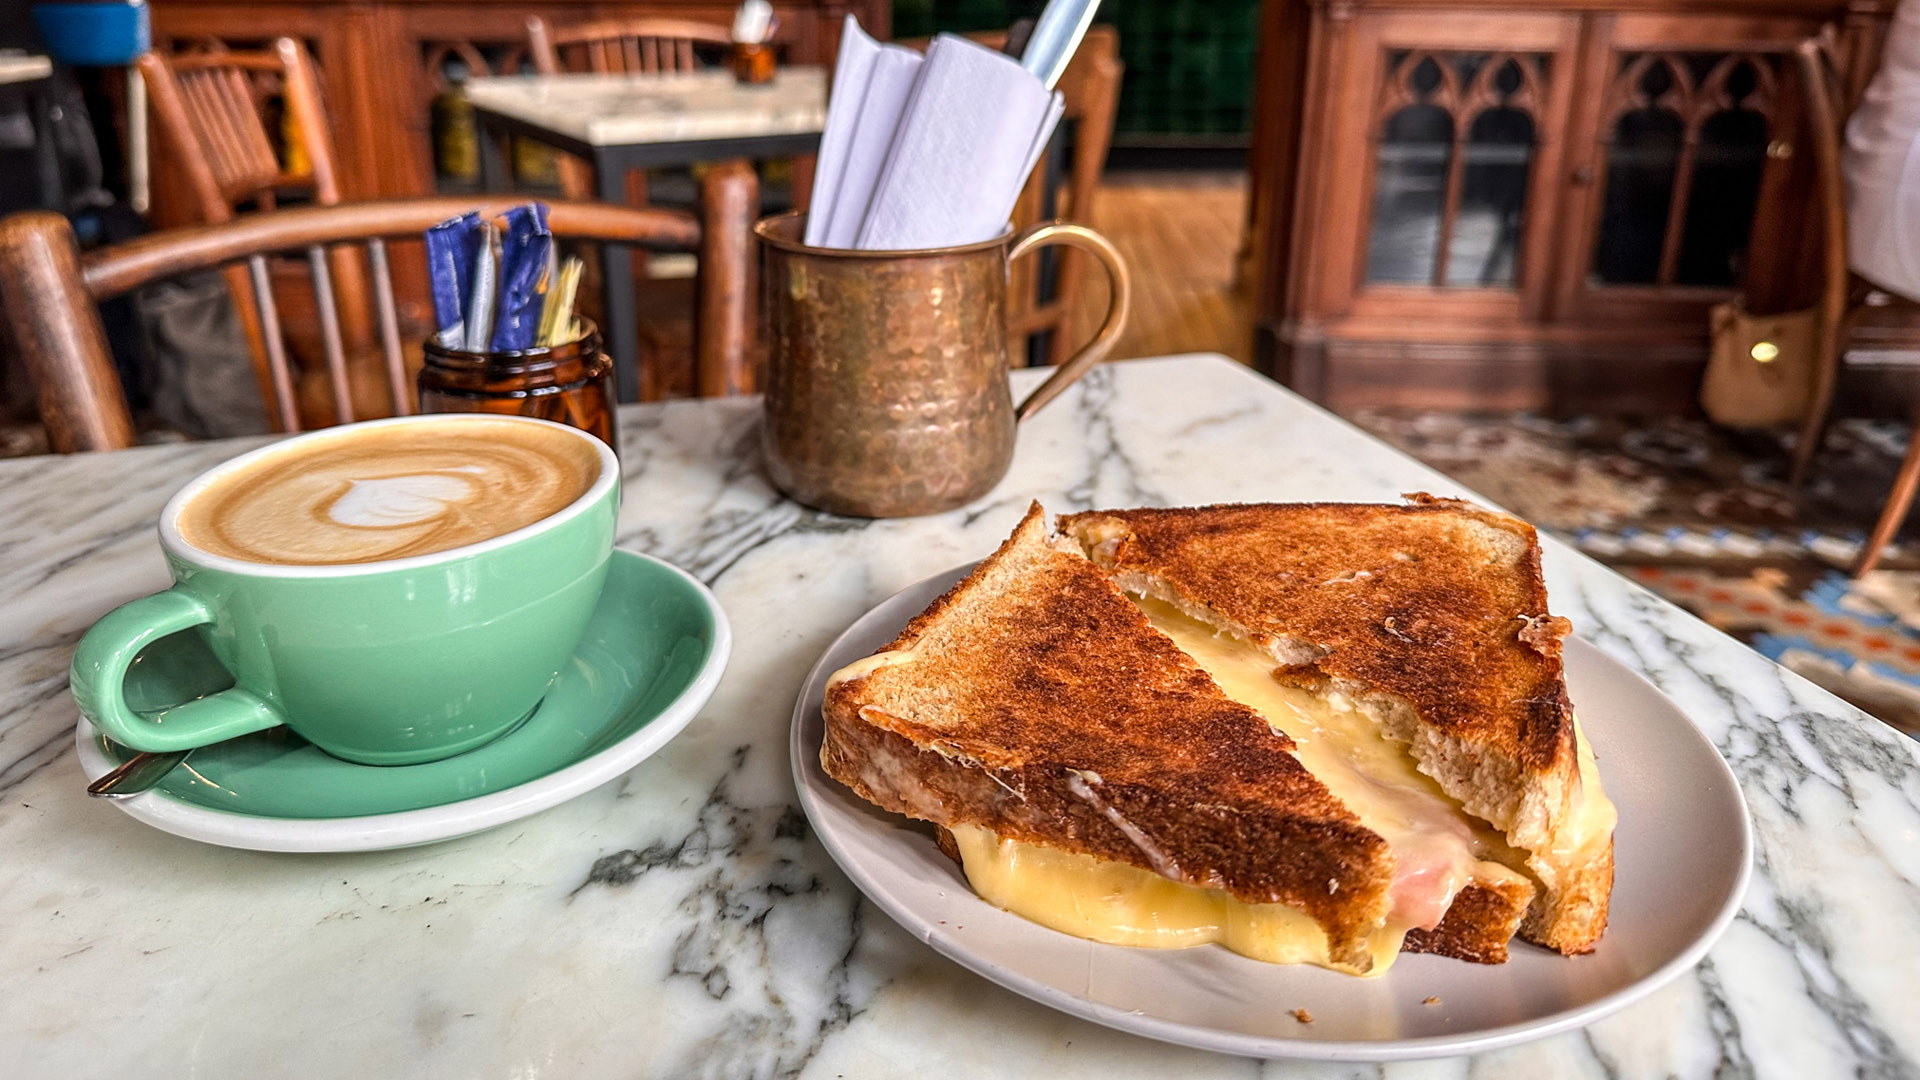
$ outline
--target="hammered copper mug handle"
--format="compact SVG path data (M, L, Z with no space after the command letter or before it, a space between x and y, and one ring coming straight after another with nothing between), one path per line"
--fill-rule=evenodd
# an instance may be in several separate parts
M1091 341L1060 366L1017 407L1016 419L1022 423L1041 409L1111 352L1124 328L1130 309L1130 274L1120 253L1104 236L1082 225L1054 222L1031 227L1018 236L1009 251L1008 262L1048 244L1064 244L1088 252L1100 261L1107 271L1110 287L1109 307L1100 329Z

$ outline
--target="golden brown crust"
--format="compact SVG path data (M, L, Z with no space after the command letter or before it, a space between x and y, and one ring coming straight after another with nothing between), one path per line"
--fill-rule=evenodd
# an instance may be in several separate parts
M829 685L824 702L826 733L820 758L827 772L878 806L941 824L979 824L1004 836L1137 865L1191 884L1220 888L1248 902L1293 904L1327 926L1337 959L1362 960L1364 939L1386 914L1392 863L1384 841L1361 825L1289 752L1292 742L1226 695L1089 561L1046 544L1043 519L1036 505L1010 539L965 580L914 619L886 651L911 650L912 662L883 666Z
M1420 494L1403 507L1366 504L1243 505L1091 512L1064 517L1059 526L1132 588L1143 579L1171 590L1180 604L1227 620L1294 667L1280 674L1288 682L1322 676L1352 693L1413 751L1447 791L1505 831L1515 845L1536 853L1527 867L1547 881L1521 934L1564 951L1585 951L1604 929L1611 874L1588 866L1543 865L1559 823L1570 819L1580 785L1573 712L1564 687L1560 645L1571 624L1548 612L1537 535L1525 522L1467 504Z
M1524 939L1570 955L1590 953L1608 925L1610 895L1614 873L1613 841L1609 838L1599 856L1582 861L1552 898L1552 903L1534 906L1520 932Z
M1558 636L1546 631L1566 624L1549 615L1535 531L1523 521L1454 501L1416 495L1408 507L1340 503L1242 505L1090 512L1062 517L1060 529L1077 534L1115 522L1126 531L1103 565L1152 573L1174 585L1186 600L1236 620L1258 635L1309 642L1321 653L1313 663L1327 675L1382 688L1412 703L1426 724L1499 752L1533 772L1575 768L1571 706L1564 693ZM1489 530L1512 537L1511 551L1489 542Z
M1457 894L1440 924L1430 930L1415 929L1409 932L1402 946L1406 952L1435 954L1483 964L1504 964L1508 958L1508 944L1526 915L1535 890L1525 881L1516 877L1510 879L1477 881L1468 885Z

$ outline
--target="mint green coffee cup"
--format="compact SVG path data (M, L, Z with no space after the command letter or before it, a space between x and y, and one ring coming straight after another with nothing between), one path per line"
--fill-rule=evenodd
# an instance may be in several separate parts
M169 501L158 522L161 545L175 585L109 612L82 637L71 668L71 688L84 716L112 739L142 752L179 751L283 725L334 756L365 764L412 764L456 755L501 736L533 712L581 639L605 582L620 498L618 464L611 450L593 436L561 425L520 417L468 414L410 417L341 426L282 441L227 462L191 482ZM235 679L231 689L152 713L129 709L123 684L140 651L163 636L197 632ZM316 493L297 515L282 514L257 494L268 489ZM433 550L433 545L531 514L538 519L474 541Z

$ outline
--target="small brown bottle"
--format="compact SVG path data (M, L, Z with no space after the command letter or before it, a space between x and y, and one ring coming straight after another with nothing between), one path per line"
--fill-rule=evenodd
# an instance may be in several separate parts
M770 83L773 79L776 66L775 48L769 43L735 42L732 46L729 59L732 70L739 84L762 85Z
M502 352L473 352L445 347L430 337L424 345L424 364L417 378L421 413L496 413L533 417L565 424L594 434L618 452L613 366L591 321L578 319L584 333L574 341L554 346Z

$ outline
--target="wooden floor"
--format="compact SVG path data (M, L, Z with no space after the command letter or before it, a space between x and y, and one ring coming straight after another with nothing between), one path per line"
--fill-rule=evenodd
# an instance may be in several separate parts
M1091 223L1118 246L1132 271L1134 305L1131 319L1113 356L1127 358L1199 351L1222 352L1245 363L1252 360L1251 300L1234 286L1234 267L1245 218L1246 178L1242 172L1111 173L1097 191ZM1095 272L1080 307L1079 324L1090 335L1107 302L1104 276Z

